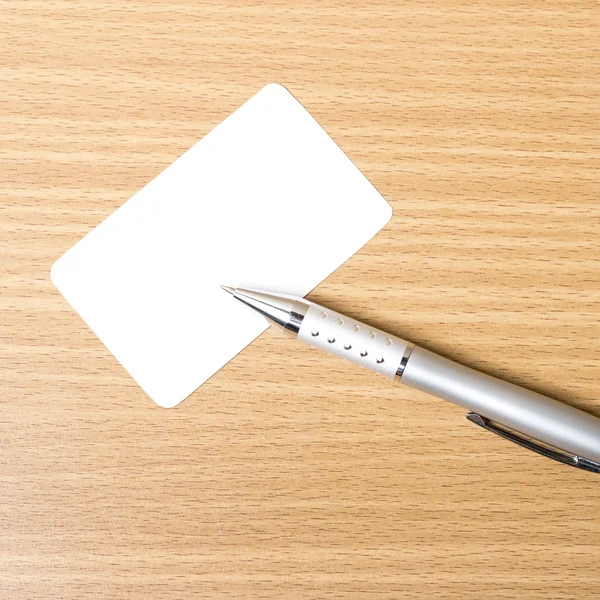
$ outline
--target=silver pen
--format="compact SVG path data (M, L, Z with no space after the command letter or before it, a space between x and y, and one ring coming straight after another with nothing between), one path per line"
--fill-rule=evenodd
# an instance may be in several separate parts
M540 394L466 367L402 339L299 297L262 291L222 286L224 290L268 319L272 325L302 341L363 366L404 384L461 406L468 410L467 419L483 428L547 457L584 470L600 473L600 419Z

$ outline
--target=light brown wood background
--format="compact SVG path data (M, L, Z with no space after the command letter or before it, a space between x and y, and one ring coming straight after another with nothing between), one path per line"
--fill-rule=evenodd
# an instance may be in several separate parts
M52 262L266 83L286 85L394 206L389 226L309 296L428 347L600 415L600 137L600 5L596 2L361 2L357 3L4 0L0 2L0 598L309 598L592 599L600 596L600 477L555 464L487 434L465 420L463 411L267 332L175 410L161 410L149 400L55 290L48 277Z

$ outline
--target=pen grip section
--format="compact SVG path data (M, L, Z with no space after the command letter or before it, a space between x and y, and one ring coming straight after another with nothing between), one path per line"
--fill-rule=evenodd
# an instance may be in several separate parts
M600 419L577 409L537 393L504 381L462 365L422 348L415 347L408 360L401 379L402 383L458 405L539 441L568 452L600 462Z
M312 303L303 320L298 335L298 339L312 346L326 351L330 353L377 372L389 378L393 379L400 364L408 343L402 339L316 304Z

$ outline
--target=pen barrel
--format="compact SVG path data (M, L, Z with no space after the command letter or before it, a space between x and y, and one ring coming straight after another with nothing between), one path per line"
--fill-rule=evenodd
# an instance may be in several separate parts
M419 347L415 347L407 362L401 378L402 383L458 405L509 428L567 452L600 462L600 419L540 394L482 373Z
M396 378L398 368L407 350L412 345L400 338L314 303L311 304L303 318L297 337L298 340L376 372L391 379Z

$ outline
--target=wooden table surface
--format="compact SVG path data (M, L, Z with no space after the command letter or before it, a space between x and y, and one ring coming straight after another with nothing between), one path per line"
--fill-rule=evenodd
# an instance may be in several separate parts
M175 410L160 409L150 401L50 284L52 262L266 83L279 82L291 91L391 203L395 214L384 230L309 296L315 300L467 363L600 415L600 5L596 2L518 2L356 3L141 1L0 0L0 598L305 598L596 599L600 594L600 477L551 462L486 433L464 420L464 411L267 332Z

